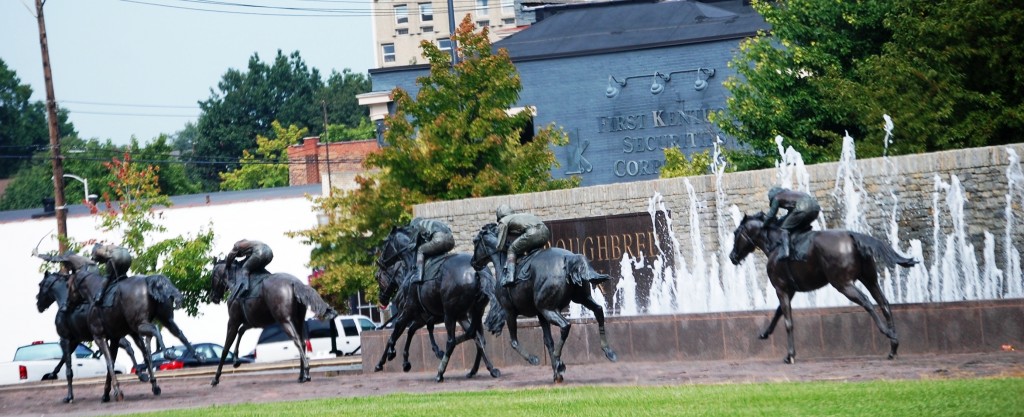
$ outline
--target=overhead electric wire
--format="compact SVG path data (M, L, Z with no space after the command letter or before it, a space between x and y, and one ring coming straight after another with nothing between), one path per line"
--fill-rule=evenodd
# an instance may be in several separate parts
M219 6L241 8L256 8L276 10L288 10L296 12L310 12L308 13L271 13L194 7L157 3L151 1L131 0L120 0L124 2L149 6L214 13L246 15L290 17L378 17L395 16L393 11L385 10L379 11L372 8L367 9L361 8L310 8L267 6L239 3L217 2L205 0L175 0L178 1L203 4L213 6ZM475 1L456 0L453 4L461 3L466 5L453 7L453 12L473 12L479 9ZM435 10L434 16L447 12L447 7ZM361 4L370 5L369 1ZM477 16L481 19L485 16ZM362 3L354 1L351 3Z
M68 100L58 100L58 103L89 105L103 106L124 107L136 107L159 108L170 108L193 109L199 109L199 106L162 105L152 104L140 104L118 103L84 101Z

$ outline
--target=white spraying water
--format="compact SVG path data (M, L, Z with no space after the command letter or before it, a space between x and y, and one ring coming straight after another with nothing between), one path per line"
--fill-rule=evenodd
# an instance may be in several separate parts
M898 252L920 261L916 267L879 271L883 291L891 303L936 302L1024 297L1020 255L1013 243L1021 206L1024 202L1024 174L1015 150L1008 148L1006 224L1003 240L1004 254L1000 257L995 248L996 236L985 229L981 263L969 238L970 225L966 224L968 199L958 176L950 175L948 182L936 174L932 200L932 249L926 255L922 241L914 239L902 243L899 238L900 201L895 186L900 174L887 152L892 139L893 124L886 114L884 166L882 198L870 196L863 186L863 176L857 164L853 138L846 134L843 140L843 150L832 192L839 221L836 227L874 235L866 219L869 209L886 213L888 218L881 236ZM645 260L624 255L620 263L622 275L615 290L612 309L622 315L659 314L774 309L778 304L774 290L767 282L762 264L752 261L753 255L736 267L726 258L732 249L733 231L744 217L737 206L728 203L728 192L723 186L724 165L716 142L711 168L716 177L714 216L718 240L718 253L707 252L701 233L700 215L708 211L708 204L697 196L690 182L685 178L686 201L675 206L688 207L685 227L674 228L662 195L657 193L649 199L648 209L660 251L651 264L653 279L648 293L639 293L635 272L647 267ZM783 147L783 137L775 137L781 159L776 163L777 185L814 194L801 155L791 147ZM797 308L853 305L843 296L828 287L822 290L799 294L792 304ZM689 230L687 239L680 243L673 230ZM822 230L827 221L822 215L813 227ZM668 225L667 230L660 230L656 220L661 216ZM671 243L669 253L660 252L662 243Z

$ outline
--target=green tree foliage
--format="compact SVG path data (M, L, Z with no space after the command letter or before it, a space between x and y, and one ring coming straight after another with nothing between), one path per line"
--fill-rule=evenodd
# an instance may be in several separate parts
M244 150L253 151L257 148L256 139L259 135L268 136L272 134L271 123L276 120L287 126L292 125L308 129L312 135L321 135L325 126L325 106L327 113L327 124L339 122L354 125L369 113L358 105L354 95L369 90L369 83L365 76L348 72L332 73L325 85L317 68L309 68L296 51L286 57L279 51L272 63L264 63L256 53L252 56L245 71L230 68L218 84L218 91L211 90L211 97L199 103L202 110L197 126L198 135L194 148L197 155L202 155L204 160L214 160L224 164L197 165L197 172L201 174L206 189L214 189L219 181L217 174L234 166Z
M685 154L677 147L665 148L664 152L666 159L665 165L660 169L660 178L670 178L692 176L706 175L710 173L712 159L708 150L700 153L693 153L688 161Z
M417 80L421 92L414 98L399 88L393 92L397 112L386 119L385 148L367 158L365 166L371 173L357 178L358 190L315 199L315 204L329 219L327 224L292 234L315 246L311 258L311 266L323 266L324 272L311 283L323 294L333 294L335 303L340 303L357 289L366 289L372 295L377 289L372 277L373 248L379 245L392 227L410 221L412 205L426 202L567 188L578 184L578 179L554 180L550 174L551 165L558 164L549 146L568 143L565 133L550 126L539 130L532 140L522 141L522 131L531 118L528 111L509 116L507 110L515 104L521 87L519 75L504 49L493 54L485 29L478 33L468 15L460 25L454 37L460 47L461 60L452 67L448 52L438 50L433 43L424 41L421 46L431 65L430 74Z
M122 239L119 244L129 249L135 257L131 268L135 273L144 275L161 273L167 275L184 296L183 304L187 314L197 316L199 304L209 302L209 283L207 278L214 236L212 224L198 230L194 235L178 236L157 240L153 236L166 233L166 228L157 221L162 217L158 207L171 207L171 200L160 191L159 181L160 166L151 165L141 166L133 161L131 153L127 152L120 158L115 157L105 165L114 179L108 184L112 191L104 194L99 213L102 218L101 230L121 232Z
M810 163L835 160L840 156L842 136L847 132L858 141L858 156L880 156L883 151L883 114L889 114L896 124L896 139L888 151L896 154L1018 142L1024 126L1023 81L1019 69L1024 57L1019 46L1024 40L1024 11L1013 1L981 1L865 0L846 2L823 0L754 1L754 6L773 27L771 35L763 33L742 43L732 64L743 79L730 79L725 84L732 94L725 112L714 115L723 132L735 136L751 150L732 155L742 168L768 167L777 155L774 137L781 134Z
M287 148L289 145L296 144L307 134L308 129L302 128L292 125L284 129L278 121L272 122L273 138L269 138L261 135L257 137L257 149L254 154L245 150L239 162L241 166L233 171L220 174L222 190L238 190L287 186L289 182L289 174Z
M327 133L321 136L321 141L325 143L332 142L340 142L356 140L376 139L376 126L370 121L368 117L364 117L359 121L358 125L352 127L342 124L333 124L328 126Z
M29 164L29 160L34 153L49 148L49 134L45 104L41 101L31 101L32 89L28 84L22 84L15 71L11 70L1 58L0 61L0 156L0 178L10 178L23 167ZM58 118L59 134L63 136L77 136L74 126L68 121L68 116L65 110L58 108Z

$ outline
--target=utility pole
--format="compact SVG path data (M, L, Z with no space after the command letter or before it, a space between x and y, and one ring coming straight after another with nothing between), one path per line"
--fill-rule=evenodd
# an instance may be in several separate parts
M327 172L327 176L328 196L332 196L332 187L330 159L330 155L329 151L331 143L327 142L328 122L327 109L326 104L326 100L322 100L322 106L324 118L324 131L321 137L325 139L324 143L326 155Z
M43 10L44 0L36 0L36 15L38 23L46 93L46 103L52 163L54 189L58 239L60 254L68 250L67 237L67 211L64 193L64 175L59 135L55 94L52 79L52 73L49 60L48 47Z
M451 49L450 51L452 59L451 62L452 66L458 63L457 43L455 39L456 29L455 22L454 7L453 0L447 0L449 29L451 38Z

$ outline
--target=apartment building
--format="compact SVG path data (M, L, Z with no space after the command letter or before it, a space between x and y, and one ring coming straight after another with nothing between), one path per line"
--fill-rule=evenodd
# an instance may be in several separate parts
M449 2L444 0L375 0L373 7L373 28L376 47L376 68L380 68L422 64L426 63L426 59L421 55L420 43L424 41L434 42L441 50L450 50L452 46L449 27ZM452 0L452 17L457 25L467 14L471 15L478 28L490 27L491 41L494 42L516 31L517 25L517 0Z

